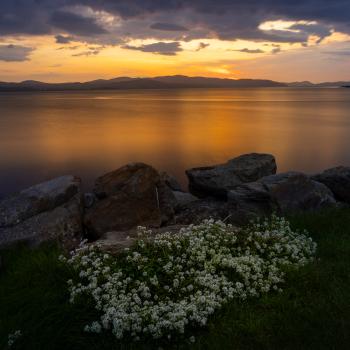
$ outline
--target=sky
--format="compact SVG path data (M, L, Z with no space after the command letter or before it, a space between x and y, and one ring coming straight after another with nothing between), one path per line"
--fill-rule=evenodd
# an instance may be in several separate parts
M196 0L0 0L0 81L38 80L50 82L85 81L102 78L106 79L119 76L144 77L175 74L239 79L244 78L260 78L287 82L309 80L314 82L327 81L350 80L350 0Z

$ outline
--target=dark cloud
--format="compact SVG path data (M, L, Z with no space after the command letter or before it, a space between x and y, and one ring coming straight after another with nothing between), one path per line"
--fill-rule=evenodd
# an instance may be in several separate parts
M85 56L85 57L94 56L98 55L100 52L100 50L86 50L88 51L83 51L79 53L71 55L74 57L78 57Z
M282 51L280 47L281 46L278 46L274 47L271 51L272 54L276 54Z
M84 56L88 57L91 56L95 56L99 54L105 47L104 45L96 45L98 46L94 46L86 47L86 50L80 52L72 55L74 57L79 57ZM71 49L75 48L73 49L79 48L79 46L75 47L71 47Z
M326 37L332 34L332 30L331 26L327 25L323 25L317 24L310 23L312 24L296 24L292 25L289 29L293 30L297 30L308 34L309 35L315 35L319 37L320 38L316 41L319 43Z
M169 23L161 23L157 22L159 23L155 23L150 26L151 29L167 31L187 31L189 30L185 27L180 25Z
M245 53L256 54L262 53L266 52L260 49L254 49L242 48L244 49L234 50L232 51L236 51Z
M208 43L200 42L196 50L197 51L199 51L206 48L207 47L211 45Z
M98 35L107 33L107 31L96 23L96 21L94 18L84 17L76 14L72 12L64 11L57 11L52 14L51 23L56 27L64 30L68 32L68 33L85 36L90 35Z
M58 50L76 50L81 47L80 45L76 45L74 46L63 46L56 49Z
M230 40L241 39L276 42L305 43L310 35L318 35L320 41L331 33L332 29L350 34L350 0L251 0L247 1L235 0L98 0L0 0L0 35L15 34L57 34L63 31L69 36L83 36L85 41L94 42L109 42L113 39L120 42L120 38L131 39L157 38L157 40L183 40L217 38ZM278 19L287 20L293 20L318 21L313 24L296 24L291 28L297 31L274 30L263 31L258 28L262 22ZM102 19L104 13L118 18L118 25L114 26ZM185 32L181 38L177 36L181 31Z
M68 44L72 41L74 41L74 37L70 36L58 35L55 36L56 42L56 43L63 44Z
M34 50L34 48L17 45L11 45L13 44L9 45L0 45L0 61L13 62L19 62L29 60L29 56Z
M335 56L347 57L350 58L350 48L348 49L341 49L329 51L323 51L322 53L330 55Z
M147 52L157 54L169 56L173 56L177 54L177 52L183 51L182 50L182 49L179 42L156 42L158 43L147 44L149 45L135 46L127 45L121 46L125 49L134 50L138 50L143 52Z

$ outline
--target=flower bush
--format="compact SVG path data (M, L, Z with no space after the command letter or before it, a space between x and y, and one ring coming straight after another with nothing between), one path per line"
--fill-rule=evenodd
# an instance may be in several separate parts
M95 246L83 246L72 253L71 257L63 260L74 268L78 274L77 279L68 281L72 304L78 297L87 296L92 298L96 309L100 311L101 318L84 327L86 331L99 333L103 330L111 330L118 339L131 336L135 340L149 337L157 339L185 333L186 328L197 326L205 326L210 315L234 298L244 299L274 290L280 291L286 265L297 268L312 260L317 246L306 233L294 232L285 219L274 216L271 219L255 223L243 229L238 229L219 221L207 220L197 226L192 225L180 230L177 234L164 233L153 236L151 232L139 227L140 236L131 248L116 257L101 251Z

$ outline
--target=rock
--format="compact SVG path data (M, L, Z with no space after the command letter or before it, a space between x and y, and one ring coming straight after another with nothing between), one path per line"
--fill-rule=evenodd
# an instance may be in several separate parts
M181 185L179 183L174 176L171 175L164 171L160 173L161 180L172 190L175 191L182 191Z
M57 241L61 243L68 249L72 249L78 245L82 237L82 215L80 194L77 194L65 203L51 210L40 213L20 222L17 225L0 228L0 246L6 246L21 241L27 242L32 245L36 245L46 241Z
M198 196L203 197L207 196L226 197L228 191L233 189L237 186L246 183L255 181L265 176L275 174L277 169L275 159L272 155L252 153L250 154L242 155L229 161L225 164L207 167L194 168L186 171L186 173L189 179L189 188L191 193Z
M96 195L93 193L84 193L83 198L84 209L85 208L91 208L96 201L97 199Z
M269 192L264 185L260 182L252 182L254 183L243 184L228 192L228 202L234 205L235 216L240 218L241 223L245 223L254 218L254 217L267 216L274 212L279 212L279 206L271 196Z
M227 220L232 214L231 208L229 204L224 201L214 199L210 199L200 199L196 201L191 202L183 206L180 211L176 214L175 219L175 223L184 225L195 224L200 224L203 220L212 218L216 220Z
M6 227L13 226L27 219L43 212L51 210L65 203L80 191L81 180L74 176L69 175L60 177L51 180L31 187L12 196L5 199L0 202L0 227Z
M159 173L152 167L143 163L131 163L116 170L102 176L96 180L94 190L95 195L99 199L91 208L86 211L84 222L87 228L89 235L92 239L97 239L106 232L111 231L124 231L140 225L148 227L158 227L165 223L170 222L174 214L175 197L170 189L161 179Z
M62 242L66 247L72 247L79 242L82 236L82 211L80 185L80 179L71 175L67 175L33 186L19 193L5 199L0 202L0 246L5 246L20 241L24 241L34 244L38 244L44 241L53 240Z
M192 194L187 192L173 191L176 201L176 208L180 208L187 205L188 204L197 200L198 200L198 197L193 196Z
M350 167L339 166L339 167L330 168L319 174L317 174L311 177L314 180L324 184L331 190L337 200L350 204Z
M312 211L336 205L336 201L331 191L324 185L318 182L311 180L306 174L295 172L288 172L263 178L261 181L267 188L272 198L277 202L282 213L287 213L299 211Z
M128 248L132 246L138 236L136 229L125 231L115 231L104 233L101 238L91 244L98 246L102 251L110 253L113 255L116 255L120 253L126 248ZM166 232L175 233L179 232L183 225L173 225L155 229L152 229L152 234L148 238L152 240L155 235Z
M307 175L297 172L288 172L264 177L256 182L239 186L229 192L228 197L228 201L235 206L238 211L248 214L265 215L276 211L284 215L302 211L312 211L336 205L336 201L331 191L324 185L318 182L311 180Z

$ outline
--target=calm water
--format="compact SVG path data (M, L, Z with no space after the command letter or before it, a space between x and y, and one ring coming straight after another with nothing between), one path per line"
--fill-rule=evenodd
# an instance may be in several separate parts
M258 89L207 89L124 91L21 93L0 93L0 195L4 195L49 178L68 173L76 174L82 177L86 188L90 187L94 178L131 161L141 161L152 164L157 168L174 174L185 184L184 170L190 167L223 162L228 159L247 152L269 152L277 157L279 171L292 169L310 172L341 164L350 165L350 89L323 89L262 88Z

